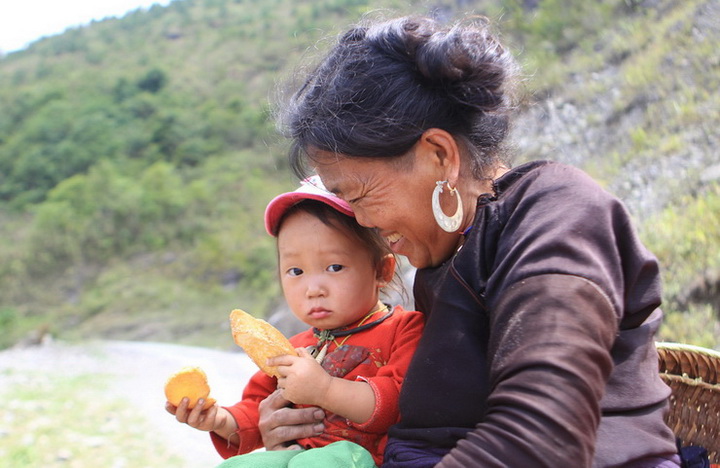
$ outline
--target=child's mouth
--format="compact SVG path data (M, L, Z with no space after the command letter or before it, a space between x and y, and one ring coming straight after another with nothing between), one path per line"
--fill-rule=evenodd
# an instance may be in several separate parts
M308 314L310 318L317 319L321 319L327 317L331 314L331 312L325 309L317 308L312 308Z

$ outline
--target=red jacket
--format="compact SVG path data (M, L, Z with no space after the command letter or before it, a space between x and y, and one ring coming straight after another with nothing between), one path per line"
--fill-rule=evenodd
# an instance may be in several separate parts
M399 421L398 398L403 378L421 335L424 317L418 311L407 311L398 305L391 316L378 325L351 335L343 342L344 337L335 339L343 344L339 349L334 342L330 346L322 366L332 374L351 380L363 380L371 386L375 394L376 406L371 418L363 424L358 424L326 411L325 432L319 436L297 440L305 448L321 447L340 440L347 440L363 446L372 454L376 464L380 465L387 438L387 428ZM239 446L233 444L211 432L211 436L216 450L225 458L250 452L263 446L258 426L259 416L258 404L276 389L277 380L259 371L250 380L244 390L242 400L233 406L226 407L237 421L238 426ZM304 347L318 344L311 329L290 338L291 343L296 347Z

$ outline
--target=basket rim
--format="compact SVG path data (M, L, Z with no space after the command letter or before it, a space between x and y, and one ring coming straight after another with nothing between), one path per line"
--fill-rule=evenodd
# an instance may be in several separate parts
M694 379L700 379L710 384L715 385L720 384L720 352L706 348L678 343L670 343L660 342L656 344L658 359L659 372L667 374L680 375Z
M661 342L663 341L655 343L657 350L663 349L677 351L684 351L697 353L701 354L720 360L720 352L712 349L699 346L695 345L673 342Z

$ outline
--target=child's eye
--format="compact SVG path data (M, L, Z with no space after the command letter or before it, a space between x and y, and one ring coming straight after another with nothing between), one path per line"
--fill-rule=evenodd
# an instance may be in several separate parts
M338 272L342 270L344 268L343 265L337 264L333 264L327 267L327 271L334 272Z
M303 271L302 269L295 267L288 269L287 272L288 275L293 277L302 275Z

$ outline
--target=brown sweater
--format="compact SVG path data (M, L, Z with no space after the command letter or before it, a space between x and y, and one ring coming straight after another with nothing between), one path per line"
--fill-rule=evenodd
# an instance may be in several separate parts
M654 336L660 322L660 280L656 259L640 244L623 204L577 169L550 162L534 162L515 168L496 182L496 200L480 199L473 227L459 253L440 267L418 271L415 284L416 307L427 314L426 328L407 374L400 396L401 422L390 430L391 441L448 449L439 467L576 467L643 466L648 459L670 457L676 452L673 434L662 421L669 390L659 378Z

